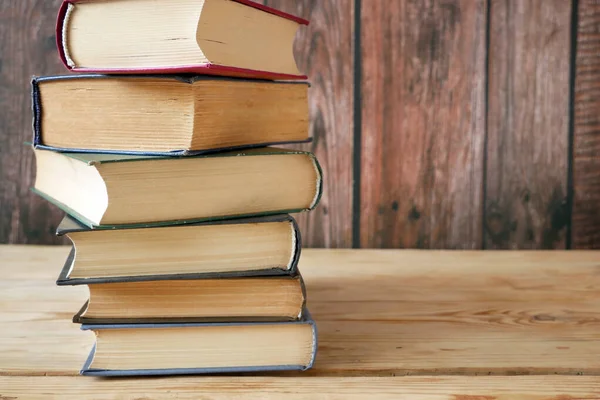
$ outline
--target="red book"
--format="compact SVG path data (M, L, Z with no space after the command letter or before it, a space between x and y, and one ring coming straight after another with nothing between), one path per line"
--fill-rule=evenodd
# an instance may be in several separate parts
M113 74L179 74L184 73L231 76L251 78L293 80L307 78L298 70L293 53L293 40L300 25L307 25L308 21L248 0L64 0L58 15L56 32L57 45L62 62L72 71Z

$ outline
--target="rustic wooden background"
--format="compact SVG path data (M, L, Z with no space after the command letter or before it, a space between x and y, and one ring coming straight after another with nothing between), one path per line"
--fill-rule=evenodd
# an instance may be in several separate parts
M325 195L317 211L299 217L307 245L321 247L401 247L482 249L549 248L600 248L600 0L264 0L264 3L311 20L311 25L300 33L295 48L298 61L311 80L311 132L315 141L306 147L316 152L326 172ZM53 27L59 0L0 1L0 243L59 243L51 234L61 217L61 212L28 192L34 178L32 153L23 144L31 135L29 84L30 76L64 73L56 55Z

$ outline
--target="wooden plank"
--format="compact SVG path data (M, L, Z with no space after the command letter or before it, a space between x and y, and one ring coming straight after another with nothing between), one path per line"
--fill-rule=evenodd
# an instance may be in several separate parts
M0 243L32 243L39 244L64 243L63 239L55 238L53 233L63 215L58 209L30 193L29 188L33 185L34 173L33 152L23 143L31 140L32 133L31 122L32 117L29 79L34 75L62 73L66 70L60 65L54 40L54 23L60 0L21 0L0 2L0 87L0 159L0 199Z
M362 76L362 125L361 216L360 235L362 247L460 248L473 249L481 247L482 183L485 102L486 2L467 0L424 1L418 0L400 0L391 2L376 1L362 4L361 26Z
M567 202L569 87L569 65L571 2L560 0L537 2L513 0L491 0L490 17L489 80L486 192L485 207L485 248L513 249L518 248L565 248L567 225L570 219Z
M552 400L600 399L600 380L596 377L567 377L545 376L513 377L390 377L386 378L358 377L351 378L335 377L297 377L289 378L273 376L253 377L230 377L189 377L161 379L94 379L83 377L0 377L1 399L8 400L25 398L33 400L67 399L96 399L100 400L119 399L241 399L288 399L292 400L307 399L382 399L397 400L401 399L420 400L507 400L511 399Z
M596 0L580 0L578 10L578 22L576 64L575 95L573 174L574 196L572 219L572 248L600 248L600 2Z
M370 250L321 250L307 249L303 254L300 266L307 285L309 307L319 327L319 350L315 368L301 376L347 376L436 375L600 374L600 335L600 254L591 251L553 252L514 252L492 251L481 252ZM86 289L79 287L55 287L54 281L69 251L66 247L0 246L0 339L0 375L76 375L93 343L93 334L82 332L69 320L86 298Z
M300 68L308 77L312 87L309 91L310 131L314 142L301 147L315 153L324 171L324 193L319 207L310 213L298 214L298 219L304 243L307 247L352 247L353 128L353 66L354 0L295 1L281 0L262 0L264 4L310 20L310 25L301 29L295 40L294 53Z

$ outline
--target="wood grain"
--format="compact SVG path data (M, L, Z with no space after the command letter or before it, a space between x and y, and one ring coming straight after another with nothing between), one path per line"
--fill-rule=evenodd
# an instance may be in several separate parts
M572 248L600 248L600 0L580 0L578 10L578 21L575 90L573 170L574 200L572 218Z
M361 31L362 74L354 76L354 0L260 0L264 3L311 20L310 27L301 29L293 49L301 69L309 75L312 144L303 147L316 153L325 170L325 196L316 211L298 216L307 247L352 247L354 127L353 79L358 78L363 97L359 106L361 127L360 244L364 247L473 248L565 248L567 227L571 222L573 248L600 248L600 106L600 3L596 0L579 0L575 87L573 155L568 154L568 111L571 2L559 0L537 2L514 0L491 0L489 11L484 0L410 0L362 2ZM60 0L19 0L0 4L0 148L0 243L65 243L52 234L62 215L56 208L29 193L34 177L32 153L22 143L31 139L30 76L63 73L54 44L54 19ZM572 219L567 204L568 157L572 156L574 197ZM487 29L490 33L489 49L485 49ZM488 113L486 125L486 85Z
M319 349L315 368L302 376L316 376L473 375L600 374L600 335L600 255L592 251L552 252L511 252L497 251L475 252L396 250L307 250L303 254L300 267L306 281L308 305L319 327ZM0 246L0 339L0 375L39 376L76 376L93 342L93 333L80 331L69 320L86 298L86 289L81 287L55 287L54 281L70 249L64 247Z
M310 28L302 28L295 45L295 53L301 69L309 75L312 85L310 92L311 133L315 142L303 147L316 153L325 171L325 192L319 208L311 213L298 215L305 245L316 247L350 247L352 243L352 163L353 131L352 112L353 64L352 60L353 26L353 0L333 0L318 2L269 0L268 4L311 20ZM29 82L31 76L61 73L65 71L59 62L54 42L54 21L60 0L21 0L17 2L3 2L0 6L0 83L4 89L0 94L0 224L0 243L62 243L61 239L52 237L53 232L60 219L60 212L42 200L30 194L29 189L33 182L33 160L31 151L21 143L31 140L31 120Z
M33 75L53 74L66 71L61 65L56 51L54 32L54 23L60 0L21 0L0 2L0 92L0 243L65 243L62 239L54 238L54 231L63 215L58 209L30 193L29 188L33 185L34 173L34 164L33 151L23 143L32 140L30 80Z
M281 0L263 0L262 3L286 12L308 19L311 25L302 28L296 38L294 52L300 71L308 75L311 86L309 92L310 132L314 142L302 147L315 153L324 171L324 193L318 208L312 212L298 215L298 220L304 243L308 247L352 247L352 198L353 176L353 23L354 0L295 1Z
M567 377L545 376L515 377L390 377L386 378L362 377L346 378L332 377L295 377L289 378L272 376L254 377L199 377L155 379L93 379L82 377L0 377L0 399L9 400L25 398L33 400L68 399L94 399L98 400L121 399L227 399L287 399L358 400L369 399L392 400L578 400L600 399L600 382L597 377Z
M569 63L571 2L560 0L537 2L513 0L491 0L490 17L489 76L486 192L485 207L485 248L513 249L518 248L565 248L566 230L569 219L567 204L569 87Z
M485 98L485 42L486 2L466 0L423 1L419 0L363 2L362 13L362 135L360 239L362 247L477 248L481 246L482 186Z

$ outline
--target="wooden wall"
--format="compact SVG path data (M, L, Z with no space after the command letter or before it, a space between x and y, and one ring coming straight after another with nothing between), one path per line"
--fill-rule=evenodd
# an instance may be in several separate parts
M61 243L61 239L54 237L53 232L63 216L58 210L29 191L34 181L34 159L31 150L23 144L32 138L32 120L30 86L30 80L33 75L46 75L63 73L64 69L58 58L55 42L54 23L60 0L2 0L0 4L0 243L17 243L38 244Z
M301 67L309 76L312 84L310 108L313 143L305 147L316 152L326 172L325 193L317 211L299 217L307 245L323 247L400 247L484 249L549 248L600 248L600 0L262 0L266 4L309 19L312 24L298 35L294 51ZM59 0L21 0L0 3L0 234L0 243L56 243L50 233L60 218L60 212L27 192L32 183L32 156L21 143L29 139L31 129L28 84L31 75L63 73L54 50L53 23Z

